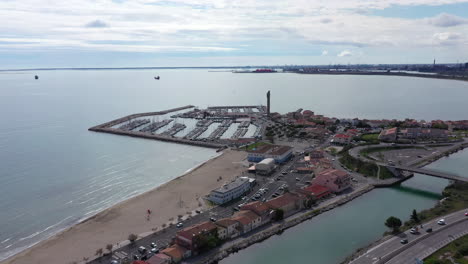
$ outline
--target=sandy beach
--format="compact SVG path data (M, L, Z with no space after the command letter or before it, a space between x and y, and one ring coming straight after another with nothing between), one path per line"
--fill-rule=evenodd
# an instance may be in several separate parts
M247 169L243 161L247 157L246 152L227 150L221 155L208 161L190 172L156 188L150 191L116 205L100 213L84 222L74 226L8 259L1 262L1 264L29 264L33 263L44 264L59 264L83 261L84 257L94 258L96 250L100 248L105 249L107 244L116 244L127 239L130 233L139 234L150 232L156 228L161 229L162 224L166 224L172 219L177 219L177 215L186 215L204 205L201 198L207 194L213 189L219 187L224 183L233 179ZM146 212L149 208L153 213L148 221ZM216 180L221 176L222 180Z

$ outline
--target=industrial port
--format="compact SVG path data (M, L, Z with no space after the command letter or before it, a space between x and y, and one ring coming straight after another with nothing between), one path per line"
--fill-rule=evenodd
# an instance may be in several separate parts
M151 139L215 148L222 148L232 146L239 146L262 138L265 132L270 108L263 106L214 106L203 109L190 105L164 111L134 114L127 116L90 128L90 131L109 133Z

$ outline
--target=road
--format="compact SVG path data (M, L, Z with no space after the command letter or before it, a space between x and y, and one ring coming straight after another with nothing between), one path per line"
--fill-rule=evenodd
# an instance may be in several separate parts
M413 251L413 248L420 248L415 246L426 241L422 246L423 246L432 241L440 241L447 237L447 233L442 229L448 229L449 234L453 229L455 233L458 229L457 221L462 220L465 224L468 219L464 214L468 209L463 209L465 210L458 211L449 215L432 220L423 224L423 228L419 230L419 233L414 235L409 232L409 230L401 234L394 236L371 248L367 252L350 262L350 264L371 264L394 263L411 263L407 261L399 262L387 262L389 261L393 261L393 257L403 257L406 255L402 255L406 250L411 249L407 256L411 255ZM446 225L438 225L437 222L441 218L445 218ZM403 244L400 242L403 238L408 240L408 244ZM427 228L432 228L432 233L426 233ZM437 242L433 244L427 244L431 247L437 246ZM413 257L410 261L414 261ZM430 238L430 240L425 240Z

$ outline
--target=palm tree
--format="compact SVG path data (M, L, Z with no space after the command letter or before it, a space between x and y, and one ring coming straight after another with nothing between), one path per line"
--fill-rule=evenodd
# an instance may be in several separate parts
M100 248L98 250L97 248L95 255L100 257L100 255L101 257L103 253L103 249L101 248Z

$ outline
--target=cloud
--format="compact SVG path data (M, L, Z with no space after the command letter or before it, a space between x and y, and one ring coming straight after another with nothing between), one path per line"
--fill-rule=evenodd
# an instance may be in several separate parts
M468 19L445 13L442 13L437 16L432 18L428 19L429 24L434 25L440 27L451 27L466 24L468 24Z
M352 56L352 53L348 50L344 50L338 54L336 55L339 57L348 57Z
M328 50L323 50L321 54L323 55L321 56L324 56L328 55Z
M92 21L86 24L85 27L90 28L105 28L110 26L106 23L100 20L95 20L93 21Z

